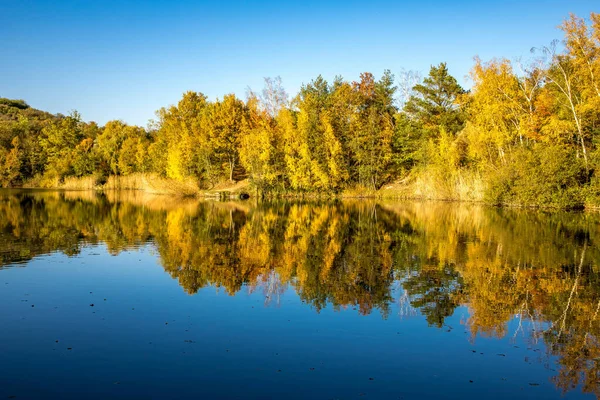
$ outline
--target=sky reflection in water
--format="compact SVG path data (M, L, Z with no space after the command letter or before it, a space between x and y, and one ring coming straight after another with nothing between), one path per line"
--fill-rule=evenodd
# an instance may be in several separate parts
M109 194L2 191L0 201L0 398L258 398L487 398L593 398L600 395L598 361L600 354L599 333L600 279L598 246L600 216L593 214L505 210L458 204L342 202L253 204L186 201L130 193Z

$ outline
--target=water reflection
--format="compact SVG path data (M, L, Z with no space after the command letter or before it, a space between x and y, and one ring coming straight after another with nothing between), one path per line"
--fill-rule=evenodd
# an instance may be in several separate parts
M276 305L284 291L292 289L317 312L327 306L338 308L351 307L366 315L377 311L386 319L393 304L399 304L402 314L422 314L431 327L447 329L444 321L462 304L469 308L469 316L463 320L473 339L479 335L499 338L523 334L532 341L544 341L549 357L557 356L555 385L566 392L580 385L584 391L600 396L599 343L600 279L598 241L600 216L592 214L493 209L470 205L426 203L316 202L304 203L217 203L154 197L135 192L107 193L3 192L0 196L0 269L27 261L36 256L56 251L75 256L87 244L104 243L113 255L151 241L155 247L164 268L189 295L209 285L223 288L232 295L245 288L264 294L265 302Z

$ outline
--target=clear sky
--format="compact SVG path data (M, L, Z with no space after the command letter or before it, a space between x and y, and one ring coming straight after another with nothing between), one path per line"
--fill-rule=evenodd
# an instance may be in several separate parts
M403 70L416 70L426 75L430 65L445 61L453 75L466 87L470 85L467 75L476 54L482 58L527 56L531 47L546 45L563 35L555 28L570 12L587 17L591 11L600 12L599 0L493 1L324 1L196 1L156 0L134 1L72 0L66 1L0 0L0 97L22 98L34 107L63 115L76 108L86 120L104 123L113 118L144 126L160 107L176 103L186 90L201 91L213 99L232 92L244 99L247 86L259 91L263 85L263 77L281 76L287 92L295 94L301 85L321 74L329 80L338 74L349 80L356 80L360 72L369 71L379 77L385 68L397 73Z

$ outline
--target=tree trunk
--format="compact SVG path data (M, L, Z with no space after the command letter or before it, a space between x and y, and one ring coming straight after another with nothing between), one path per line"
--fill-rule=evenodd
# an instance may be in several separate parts
M233 173L235 165L235 161L234 158L230 158L229 165L230 163L230 182L234 183L233 177Z
M569 101L571 108L572 113L575 121L582 149L582 152L584 160L586 171L588 171L588 161L586 148L581 123L576 110L575 105L573 102L571 97L569 97Z

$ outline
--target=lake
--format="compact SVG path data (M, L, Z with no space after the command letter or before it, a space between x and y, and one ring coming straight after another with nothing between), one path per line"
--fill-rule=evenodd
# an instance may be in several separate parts
M503 209L456 203L344 201L328 202L211 202L146 195L138 192L97 193L92 192L0 191L0 398L124 399L151 398L254 399L453 399L598 398L600 394L600 214Z

